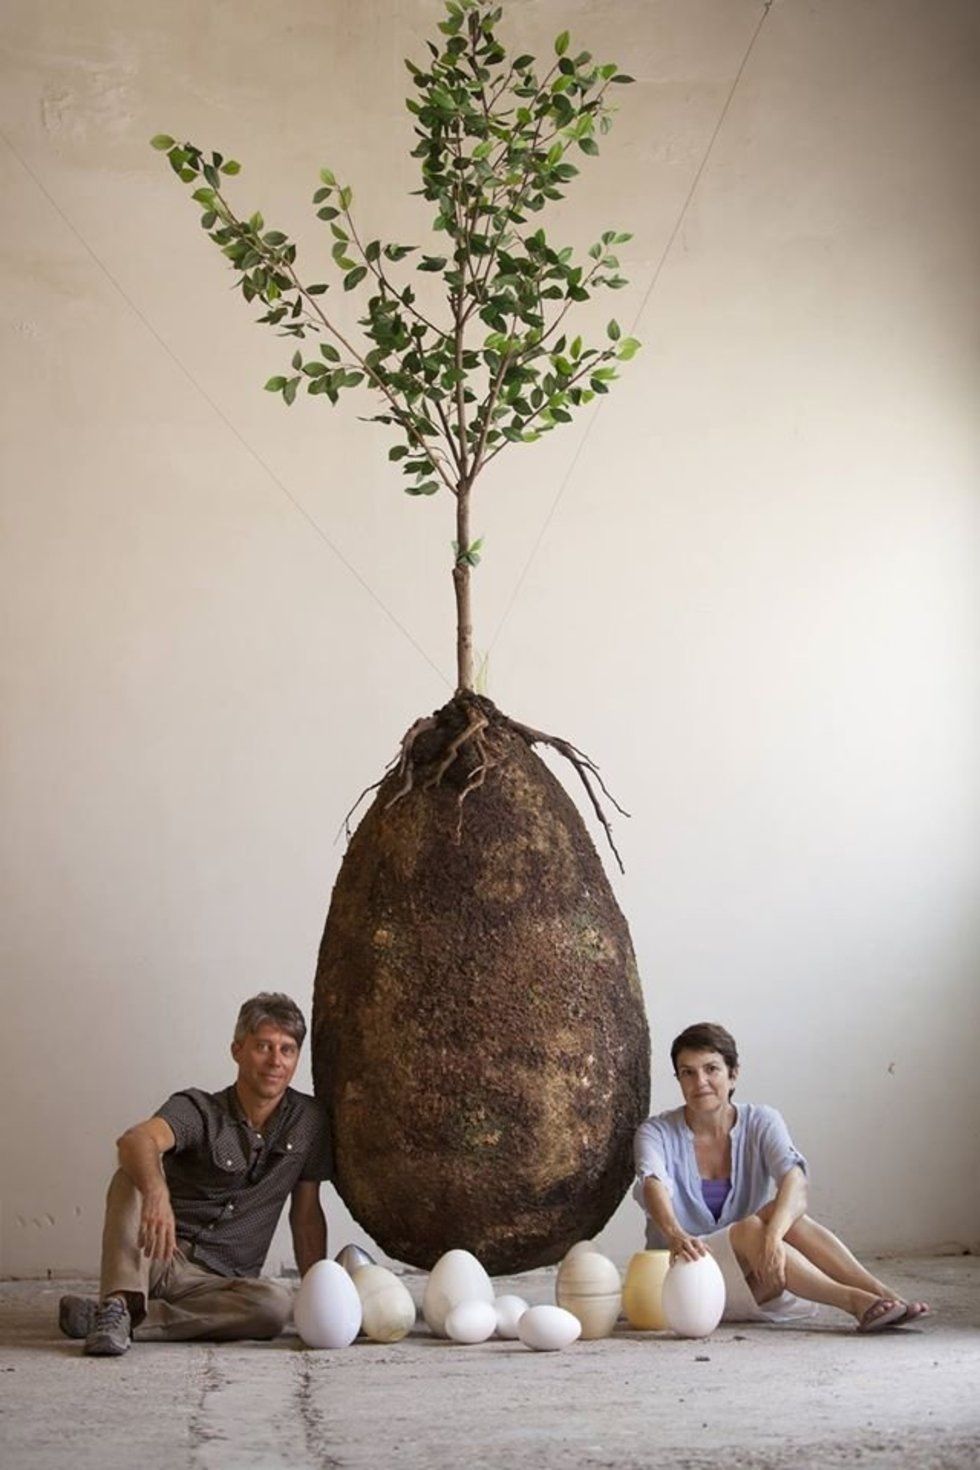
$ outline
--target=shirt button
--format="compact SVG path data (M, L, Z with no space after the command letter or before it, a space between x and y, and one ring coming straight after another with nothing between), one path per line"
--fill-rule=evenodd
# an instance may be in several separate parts
M233 1212L235 1208L234 1203L229 1203L227 1207L229 1212Z
M229 1158L226 1161L226 1166L231 1167L232 1167L233 1163L233 1159Z
M291 1151L293 1147L293 1146L292 1142L287 1142L286 1146L287 1150L287 1151Z

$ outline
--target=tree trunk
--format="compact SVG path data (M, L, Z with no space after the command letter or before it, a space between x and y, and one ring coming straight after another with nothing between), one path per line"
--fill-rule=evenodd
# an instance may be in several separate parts
M453 575L457 620L457 693L474 692L474 664L470 576L470 563L464 559L470 544L469 513L470 487L461 482L457 489L456 538L456 559L453 570Z

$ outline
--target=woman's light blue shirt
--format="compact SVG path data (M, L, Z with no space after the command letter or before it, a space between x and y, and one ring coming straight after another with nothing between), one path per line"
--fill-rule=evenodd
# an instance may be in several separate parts
M731 1190L716 1222L703 1198L692 1133L685 1120L683 1106L651 1117L638 1127L634 1141L636 1176L634 1195L644 1209L643 1180L653 1176L666 1186L678 1222L687 1233L697 1236L709 1234L756 1212L770 1197L788 1170L796 1165L806 1172L806 1160L794 1145L781 1114L770 1106L742 1103L736 1106L736 1120L731 1133ZM647 1249L666 1248L667 1242L649 1217L647 1221Z

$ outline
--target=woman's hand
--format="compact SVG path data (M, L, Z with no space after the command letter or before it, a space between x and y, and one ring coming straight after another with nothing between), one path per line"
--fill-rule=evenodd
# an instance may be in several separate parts
M786 1286L786 1249L782 1238L767 1230L764 1234L760 1253L753 1267L753 1274L762 1293L758 1300L767 1301L783 1293Z
M694 1261L707 1254L707 1249L700 1239L679 1229L667 1237L672 1263L676 1260L683 1259Z

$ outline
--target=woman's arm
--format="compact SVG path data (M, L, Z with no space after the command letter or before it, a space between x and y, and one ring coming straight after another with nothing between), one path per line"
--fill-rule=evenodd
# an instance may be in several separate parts
M668 1242L672 1257L682 1256L691 1260L696 1260L708 1252L701 1241L684 1230L679 1223L673 1210L669 1193L663 1182L651 1175L643 1180L643 1200L649 1216Z
M763 1215L765 1229L761 1254L754 1267L754 1273L760 1285L776 1295L785 1289L786 1256L783 1242L786 1234L807 1209L807 1187L805 1175L799 1166L794 1165L785 1173L780 1181L775 1198Z

